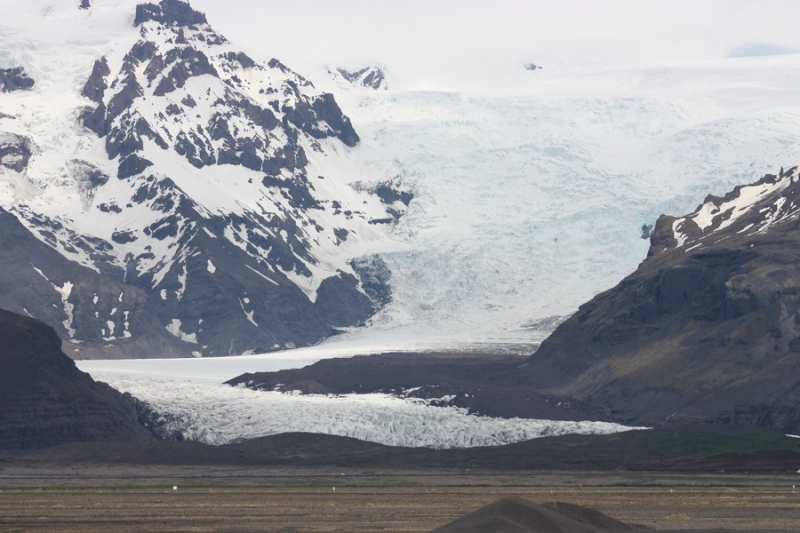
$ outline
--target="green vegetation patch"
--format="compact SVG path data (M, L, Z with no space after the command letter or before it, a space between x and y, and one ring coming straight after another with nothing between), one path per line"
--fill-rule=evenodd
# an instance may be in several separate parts
M754 431L735 435L724 435L716 433L701 431L685 431L667 435L659 434L650 435L645 442L649 453L664 457L691 455L716 455L726 453L750 453L770 451L783 451L800 452L800 439L788 437L780 434Z

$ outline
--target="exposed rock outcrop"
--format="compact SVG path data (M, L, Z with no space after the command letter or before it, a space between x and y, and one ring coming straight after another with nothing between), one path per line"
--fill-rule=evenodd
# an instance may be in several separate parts
M27 166L31 156L31 144L29 139L18 135L0 132L0 164L4 167L21 173Z
M29 77L23 67L14 67L16 68L0 69L0 92L10 92L22 90L28 90L32 89L35 83L33 79Z
M155 21L164 24L174 24L180 26L185 26L208 23L204 14L195 10L186 2L179 0L163 0L158 4L147 3L137 5L134 25L138 26L148 21Z
M336 78L337 75L351 84L376 90L388 88L385 75L382 69L378 67L370 66L354 71L350 71L342 68L338 68L333 71L328 72Z

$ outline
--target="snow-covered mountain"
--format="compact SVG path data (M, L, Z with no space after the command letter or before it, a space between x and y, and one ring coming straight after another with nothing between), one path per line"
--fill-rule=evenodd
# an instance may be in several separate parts
M111 45L93 47L97 55L92 63L48 69L34 63L49 59L41 44L10 71L3 88L19 86L24 66L41 79L0 101L0 222L7 231L29 232L58 255L28 252L40 245L25 236L14 242L5 240L2 307L47 320L72 344L72 355L87 356L101 352L106 356L221 355L280 349L316 343L341 328L361 324L390 299L387 270L375 253L398 247L387 232L406 209L413 195L397 181L370 184L359 175L344 175L330 162L356 151L360 138L333 98L275 59L262 63L242 52L209 25L206 16L180 0L164 0L158 4L139 4ZM97 6L47 6L39 15L65 23L89 26ZM13 63L15 55L7 50L0 57Z

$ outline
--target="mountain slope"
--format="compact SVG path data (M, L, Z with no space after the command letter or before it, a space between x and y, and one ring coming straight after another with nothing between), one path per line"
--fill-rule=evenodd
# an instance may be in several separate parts
M63 347L66 353L75 358L93 354L102 355L104 346L113 343L117 354L134 357L142 353L157 353L163 356L180 356L183 352L182 343L160 325L148 306L149 298L144 290L111 279L65 258L55 250L35 237L14 215L0 207L0 248L5 252L0 255L0 271L6 280L14 280L0 284L0 299L7 308L28 316L35 312L39 319L66 332L71 337L83 331L81 342L63 341ZM149 335L135 337L130 333L132 328L150 331Z
M370 255L395 246L388 231L407 206L393 184L362 185L332 170L329 161L342 157L359 144L359 137L331 95L317 90L313 84L275 59L264 65L234 47L208 24L205 15L178 0L136 6L132 27L86 69L67 122L54 126L72 147L68 155L51 138L53 131L38 130L32 108L46 101L50 84L43 82L3 103L0 124L0 205L35 237L73 263L68 269L40 263L25 270L27 248L6 248L3 253L16 257L16 280L35 281L39 271L59 273L58 287L71 287L62 298L51 291L51 302L23 304L24 283L8 283L2 306L48 320L69 342L82 345L80 356L228 355L314 344L345 327L361 324L391 299L384 266ZM98 273L106 284L122 285L117 302L94 290ZM163 338L165 332L174 338L161 349L151 340ZM379 195L380 187L388 187L395 195ZM135 304L122 293L136 292ZM95 308L107 306L110 316Z
M529 359L528 382L543 393L592 401L606 407L614 419L637 423L694 422L749 423L793 434L800 428L800 280L800 184L797 167L735 189L723 197L710 196L691 214L684 217L661 216L653 232L648 257L637 270L614 288L595 297L558 328Z
M120 441L144 443L154 439L138 421L134 399L124 396L104 383L95 382L89 375L78 370L73 362L60 351L60 340L53 330L40 322L0 309L0 365L3 370L0 374L0 449L38 448L71 442L96 441Z

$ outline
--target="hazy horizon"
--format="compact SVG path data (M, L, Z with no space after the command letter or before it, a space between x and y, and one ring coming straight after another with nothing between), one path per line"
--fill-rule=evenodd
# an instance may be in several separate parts
M317 0L299 0L288 3L267 4L250 0L193 0L192 6L207 13L211 24L238 43L267 56L274 56L300 72L315 71L328 65L352 68L378 63L403 76L422 80L473 80L520 68L527 61L547 67L651 66L800 51L800 36L794 23L800 13L800 3L788 1L719 0L699 2L685 1L628 0L609 2L570 0L561 2L501 0L490 5L472 0L404 1L346 0L334 3Z

